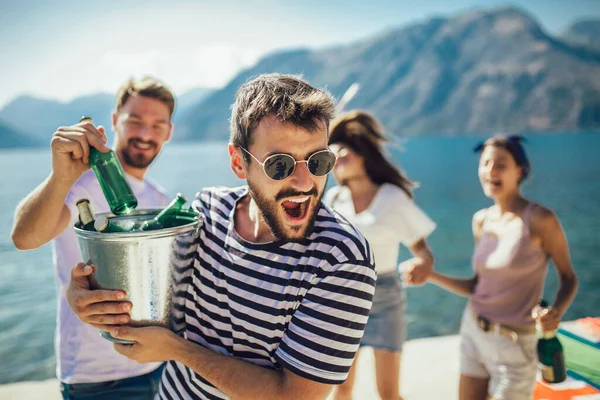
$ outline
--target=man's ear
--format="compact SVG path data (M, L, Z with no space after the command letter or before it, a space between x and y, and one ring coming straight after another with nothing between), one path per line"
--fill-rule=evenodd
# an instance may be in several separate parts
M167 137L164 142L167 143L171 140L174 127L174 125L171 121L169 124L169 131Z
M229 142L228 146L228 150L230 158L230 166L233 172L239 179L246 180L247 178L247 174L246 167L242 152L240 148L236 146Z

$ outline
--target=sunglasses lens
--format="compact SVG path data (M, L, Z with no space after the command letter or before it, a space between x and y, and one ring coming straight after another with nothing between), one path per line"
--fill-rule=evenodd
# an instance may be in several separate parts
M291 175L295 167L295 160L289 155L281 154L277 154L266 159L264 163L264 170L268 177L274 180L281 180L285 179Z
M328 174L333 168L335 164L336 160L335 154L330 151L321 151L316 153L309 157L308 162L308 168L311 174L315 176L324 176Z

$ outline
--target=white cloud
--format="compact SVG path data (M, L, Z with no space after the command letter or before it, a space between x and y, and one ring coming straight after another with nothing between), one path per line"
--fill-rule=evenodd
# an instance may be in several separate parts
M98 92L115 93L120 85L130 77L139 77L145 75L152 75L162 80L179 95L193 88L202 87L222 87L241 70L254 64L260 56L260 50L237 47L229 44L217 43L189 49L184 46L174 47L168 50L154 49L139 51L129 51L121 49L110 49L95 56L90 54L80 58L75 62L71 59L60 58L54 62L46 64L41 68L31 73L27 81L27 88L22 83L15 82L15 91L20 88L20 93L28 93L38 97L68 101L79 96ZM11 98L6 95L0 102L0 109Z
M112 92L129 76L153 75L163 80L178 93L196 87L219 87L224 85L242 69L253 65L259 58L258 51L251 49L243 49L227 44L211 44L191 50L171 50L167 51L153 50L138 52L108 51L101 58L103 86L111 87Z

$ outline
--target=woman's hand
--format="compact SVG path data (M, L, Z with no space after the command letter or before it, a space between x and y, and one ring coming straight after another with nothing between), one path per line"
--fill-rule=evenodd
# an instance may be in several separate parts
M543 331L550 331L557 330L559 326L562 316L556 308L552 307L548 307L544 308L538 305L532 311L532 316L540 326Z
M403 282L411 286L418 285L423 285L427 280L433 269L433 263L431 260L423 259L419 257L414 257L398 265L402 278Z

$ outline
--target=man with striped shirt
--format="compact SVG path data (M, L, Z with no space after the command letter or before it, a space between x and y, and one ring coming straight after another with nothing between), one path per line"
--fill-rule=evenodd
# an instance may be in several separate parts
M180 316L177 326L184 326L182 336L160 327L134 328L116 325L125 315L114 291L88 291L87 280L91 268L82 263L74 268L68 296L80 299L75 311L82 320L109 331L113 336L137 341L134 345L114 345L118 352L138 362L168 361L162 377L159 398L167 399L325 399L333 386L345 380L362 336L371 305L376 277L370 247L362 235L350 224L321 203L328 175L336 161L327 146L328 126L335 108L331 96L295 76L270 74L261 76L241 86L232 109L230 154L231 168L238 177L247 181L247 186L236 188L208 188L198 193L192 205L204 218L190 264L181 274L178 306L175 315Z

